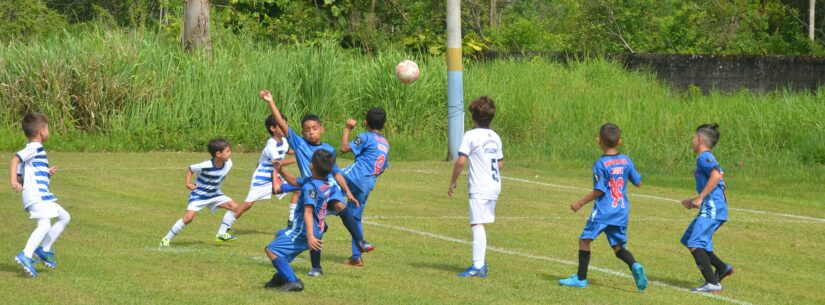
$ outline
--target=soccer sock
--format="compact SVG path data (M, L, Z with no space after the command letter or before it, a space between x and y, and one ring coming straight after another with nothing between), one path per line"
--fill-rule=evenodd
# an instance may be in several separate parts
M710 251L711 252L707 252L710 262L716 269L717 272L723 272L727 270L727 264L717 257L714 252Z
M711 267L710 260L707 253L704 249L696 248L692 253L697 265L703 276L706 282L712 284L718 284L718 279L716 275L713 271Z
M65 228L69 223L71 218L69 214L63 208L58 208L58 215L57 220L51 227L48 233L41 244L44 251L48 252L52 252L52 246L62 233Z
M476 225L471 227L473 233L473 237L472 248L473 264L474 268L478 269L482 268L485 264L486 244L487 246L486 237L486 233L485 229L483 225Z
M290 203L289 208L289 220L291 223L294 219L294 213L296 209L297 205L297 203Z
M577 275L579 280L586 280L587 276L587 274L591 253L590 251L579 250L579 262Z
M310 250L310 255L312 268L319 269L321 268L321 251Z
M356 240L353 237L352 242L352 258L357 259L361 257L361 253ZM363 231L362 224L360 220L358 220L357 224L359 232L361 232L361 233L363 237Z
M227 211L224 216L221 224L217 233L217 235L220 235L226 233L227 231L232 225L236 219L236 218L235 214L231 211Z
M272 265L276 268L276 272L280 274L289 282L297 282L298 280L288 261L284 258L279 256L272 260Z
M357 242L363 241L363 237L362 233L358 228L358 222L354 217L349 206L339 212L339 216L352 237Z
M47 218L43 219L37 219L37 225L35 229L30 236L23 251L24 255L29 258L32 258L35 250L39 246L50 231L51 224L51 220Z
M616 257L620 259L625 262L628 266L628 267L632 268L633 264L637 262L631 253L631 252L625 249L626 248L621 248L619 251L615 252Z
M182 219L179 219L173 226L167 234L165 238L165 239L170 241L182 230L185 225Z

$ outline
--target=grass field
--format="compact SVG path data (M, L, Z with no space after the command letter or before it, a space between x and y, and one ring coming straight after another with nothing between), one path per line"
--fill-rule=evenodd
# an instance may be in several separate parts
M348 234L337 218L330 219L330 231L324 238L324 277L308 278L308 254L302 254L292 265L307 287L303 293L283 294L260 288L274 270L261 251L275 231L286 224L287 203L274 201L260 202L233 226L240 239L232 245L215 246L212 242L222 214L202 213L174 240L170 249L159 249L157 242L185 211L187 194L182 182L186 166L207 158L204 153L50 153L50 162L60 168L51 188L72 216L72 222L57 244L59 270L53 271L38 265L39 279L26 278L11 257L22 248L34 225L21 208L19 195L5 187L0 190L0 236L0 293L3 304L344 304L792 304L825 303L822 238L825 234L825 212L816 206L821 203L782 196L753 196L737 187L750 183L744 179L728 178L731 218L714 238L718 255L736 266L737 273L724 281L725 293L712 297L686 292L702 280L688 252L677 241L695 214L669 200L692 196L692 187L668 188L646 186L628 191L632 205L628 247L647 269L652 285L643 294L636 291L625 265L613 256L603 236L594 243L588 289L559 288L555 281L576 272L577 239L591 206L574 215L567 206L585 193L591 182L587 167L576 173L505 167L503 191L497 207L497 222L488 228L490 278L463 279L454 276L471 262L470 232L467 222L466 185L454 199L446 196L450 162L393 162L371 196L366 214L365 234L379 249L365 256L365 267L355 268L341 264L349 254ZM224 192L238 201L244 199L257 154L234 154L235 167L224 186ZM13 153L0 153L0 160L9 160Z

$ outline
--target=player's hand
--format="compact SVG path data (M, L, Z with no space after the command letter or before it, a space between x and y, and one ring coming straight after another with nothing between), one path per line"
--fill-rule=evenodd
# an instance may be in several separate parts
M310 249L315 251L319 251L322 249L322 245L323 241L319 239L313 238L315 237L310 237L308 240L308 245Z
M357 123L354 119L348 119L345 126L348 129L354 129Z
M694 208L699 208L701 205L703 201L703 198L699 197L695 197L697 198L693 198L691 202L691 206Z
M574 212L577 212L581 207L581 205L577 202L575 203L574 203L570 205L570 209Z
M453 194L457 185L456 183L451 183L448 189L447 193L450 198Z
M19 193L20 192L23 190L23 185L16 181L12 181L14 182L11 182L11 188L17 192Z
M691 209L692 208L692 204L691 203L692 199L686 199L682 201L681 202L682 206L687 209Z
M276 172L280 173L282 169L282 165L280 161L278 160L273 160L272 163Z
M187 183L186 186L187 189L192 190L194 190L198 187L195 184Z
M274 101L271 94L268 90L263 90L259 92L259 97L268 102L274 102Z
M360 208L360 202L353 196L351 192L347 194L348 200L354 203L355 203L356 207L359 208Z
M58 168L56 166L49 168L49 173L52 177L53 176L56 174Z

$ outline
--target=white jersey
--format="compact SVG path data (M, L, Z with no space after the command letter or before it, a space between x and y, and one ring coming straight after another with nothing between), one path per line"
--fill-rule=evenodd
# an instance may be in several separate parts
M16 153L16 155L20 162L17 171L17 175L22 178L23 189L22 194L23 208L26 209L33 204L41 202L53 202L57 200L55 196L49 191L50 181L49 162L45 151L41 142L29 142L24 149Z
M219 168L215 166L213 160L208 160L197 164L190 165L189 169L197 176L195 183L197 187L196 189L190 192L189 202L208 200L224 195L221 191L221 186L233 165L232 160L227 160L223 167Z
M501 190L501 179L498 167L498 162L503 160L502 143L500 138L493 130L484 128L476 128L465 133L458 153L459 155L466 156L469 160L469 193L471 199L477 199L496 200Z
M270 137L265 146L260 156L257 167L252 176L252 179L250 187L252 188L270 185L272 182L272 175L274 168L272 161L275 160L283 160L286 156L287 152L289 149L289 145L286 138L281 138L280 144L276 139Z

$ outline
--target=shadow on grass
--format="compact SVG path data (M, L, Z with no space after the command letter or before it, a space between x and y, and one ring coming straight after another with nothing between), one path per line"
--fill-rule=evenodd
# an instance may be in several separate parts
M653 278L650 278L651 281L656 281L671 285L677 287L681 288L690 289L700 286L702 284L700 280L694 281L690 281L682 279L677 279L662 277L657 277Z
M424 262L418 261L416 262L409 262L408 264L413 267L420 268L424 268L445 271L453 273L459 273L465 270L461 266L453 264L442 263L436 262Z
M23 268L14 262L9 263L7 262L2 262L4 263L0 263L0 272L3 272L17 275L17 277L26 278L31 277L27 275L23 270Z

